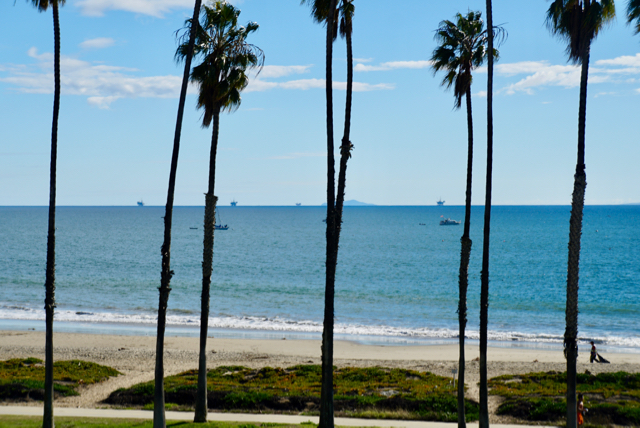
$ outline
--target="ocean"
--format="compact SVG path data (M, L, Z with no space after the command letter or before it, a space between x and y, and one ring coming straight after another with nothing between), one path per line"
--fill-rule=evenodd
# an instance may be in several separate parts
M457 343L458 274L462 226L439 226L441 218L464 219L464 206L403 207L345 207L336 281L335 332L337 339L392 345ZM220 222L230 227L215 233L214 266L211 289L210 334L219 337L252 338L319 338L322 332L326 207L235 207L219 207ZM57 207L57 218L55 331L154 335L158 300L164 207ZM489 338L493 346L528 347L561 349L565 323L566 269L570 206L497 206L492 208L490 278ZM602 351L640 353L640 206L586 206L584 213L579 296L579 335L585 352L588 340L595 340ZM44 286L47 222L47 207L0 207L0 329L44 330ZM174 214L171 268L175 271L169 301L167 334L198 336L201 281L203 207L175 207ZM473 344L478 338L483 207L472 208L471 235L473 242L469 274L467 338Z

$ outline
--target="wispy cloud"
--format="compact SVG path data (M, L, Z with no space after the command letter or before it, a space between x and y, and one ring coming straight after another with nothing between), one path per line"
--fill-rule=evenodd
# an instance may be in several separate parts
M634 56L623 56L612 59L606 60L599 60L595 62L596 65L603 66L623 66L632 67L640 70L640 52Z
M143 97L170 98L178 96L181 82L181 78L176 76L157 76L139 77L134 74L139 71L131 68L102 65L94 65L90 63L64 56L61 59L61 79L62 93L66 95L79 95L86 96L90 104L102 108L108 108L111 103L120 98L136 98ZM31 48L28 53L30 57L36 59L37 63L31 66L14 66L8 70L10 76L0 80L15 85L18 91L28 93L53 93L53 55L49 53L39 54L35 48Z
M431 61L425 61L403 61L385 62L378 65L367 65L359 63L354 66L354 71L359 72L381 71L385 71L403 69L421 69L430 67L432 63Z
M276 160L297 159L301 158L316 157L325 157L328 155L325 153L317 152L319 153L291 153L283 155L269 157L266 159Z
M615 92L599 92L593 97L597 98L603 96L613 95L617 95L617 93Z
M292 90L300 90L321 89L325 89L325 79L312 78L306 79L296 79L277 82L266 80L292 76L293 75L308 73L312 67L312 64L307 66L265 66L260 74L250 82L246 92L263 91L278 88ZM360 82L353 82L353 92L360 92L395 89L395 85L385 83L375 84L371 84ZM334 89L342 90L346 90L346 82L341 82L333 81Z
M143 71L132 68L91 63L63 55L61 59L61 82L63 94L85 96L90 105L107 110L117 99L128 98L178 98L182 77L172 75L162 76L140 76ZM53 93L53 53L40 53L32 47L27 54L36 61L32 65L0 65L0 71L8 77L0 76L0 81L13 84L14 90L25 93ZM297 90L323 89L325 85L324 79L291 79L291 77L309 72L311 65L293 66L283 66L271 65L265 66L258 76L252 76L247 92L269 91L274 89ZM354 82L354 91L360 92L395 89L395 85L384 83L374 84ZM346 89L346 82L333 82L336 89ZM196 90L193 85L189 87L192 93ZM95 43L104 46L107 42Z
M74 3L80 10L83 15L94 16L103 16L108 10L117 10L152 16L161 18L166 14L178 9L193 9L193 0L79 0ZM234 0L229 3L238 4L242 3L241 0Z
M101 49L113 46L116 42L111 38L96 38L94 39L90 39L80 43L80 47L84 49Z
M579 85L580 79L580 69L578 66L564 65L551 65L544 61L539 62L525 62L509 64L503 64L496 66L496 73L507 76L515 76L523 74L529 75L513 84L509 85L501 90L509 94L513 94L517 92L533 93L534 88L545 86L553 86L574 87Z
M514 63L496 65L497 74L506 77L514 77L526 75L516 82L503 87L500 91L509 94L520 92L530 94L534 93L535 89L547 86L559 86L567 88L577 87L580 82L580 66L574 65L553 65L546 61L525 61ZM614 83L633 83L638 79L628 76L633 75L640 75L640 53L633 56L623 56L615 58L596 61L589 69L589 84L609 82ZM486 67L481 71L486 72Z
M265 65L262 69L259 75L260 78L276 78L283 77L295 74L301 74L308 73L312 66L313 65L295 66L285 66L269 65Z

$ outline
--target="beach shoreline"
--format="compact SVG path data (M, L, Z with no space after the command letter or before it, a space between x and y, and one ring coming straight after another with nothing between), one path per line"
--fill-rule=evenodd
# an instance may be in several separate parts
M60 398L54 403L58 407L102 408L110 406L101 403L113 390L152 380L154 376L156 337L146 336L71 333L54 333L54 360L80 359L113 367L123 374L100 384L82 387L80 396ZM349 341L335 340L334 364L339 367L368 367L377 366L428 371L441 376L453 377L453 371L458 365L459 345L419 345L399 346L369 345ZM233 339L210 337L207 344L208 368L223 365L240 365L252 368L273 367L288 367L300 364L321 364L320 340ZM562 352L554 350L490 346L488 350L488 378L506 374L520 374L533 372L566 371L566 364ZM36 331L0 330L0 360L33 357L44 359L45 333ZM165 341L164 367L166 376L197 368L199 343L198 337L166 336ZM589 364L588 353L580 353L577 372L583 373L587 370L592 373L624 371L634 373L640 372L640 354L626 353L606 354L612 364ZM467 397L478 401L479 363L477 359L479 353L477 345L465 345ZM510 422L493 414L494 423ZM491 407L497 407L499 397L492 397ZM37 401L23 405L42 406Z

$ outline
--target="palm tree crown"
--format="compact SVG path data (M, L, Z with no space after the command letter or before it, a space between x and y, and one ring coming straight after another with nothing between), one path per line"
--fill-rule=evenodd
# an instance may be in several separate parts
M221 111L232 111L238 108L241 102L240 92L250 83L247 74L248 69L256 68L260 69L264 63L264 52L259 48L246 42L247 36L259 28L258 23L250 22L245 26L238 26L238 17L241 11L224 1L218 1L210 6L204 6L202 14L202 24L198 23L196 31L196 41L194 49L194 56L203 56L203 61L192 69L190 80L200 85L200 89L197 106L204 109L203 118L203 127L207 127L211 124L214 114ZM176 59L180 60L186 56L187 44L182 43L176 53ZM188 19L186 31L193 24Z
M334 12L333 31L333 39L335 40L339 33L341 37L345 38L347 33L352 34L352 21L355 11L354 0L341 0L336 3L336 7ZM329 14L330 0L301 0L301 4L309 3L311 7L311 15L316 23L326 23Z
M53 6L53 3L57 3L58 6L62 6L65 4L66 0L30 0L30 1L33 5L35 7L41 12L47 11L50 6Z
M443 70L447 72L441 84L449 88L454 87L455 108L460 108L463 97L472 84L472 70L482 65L487 55L487 32L484 28L484 23L481 18L481 12L469 11L466 16L456 13L456 22L445 20L440 23L435 36L438 46L433 52L431 60L434 73ZM494 30L497 34L503 34L504 30L497 26ZM494 58L498 58L499 52L494 49Z
M610 23L615 18L615 9L614 0L554 0L547 11L546 23L551 32L567 42L567 52L570 62L577 64L581 63L583 57L589 50L591 44L606 24Z
M636 21L635 30L636 34L640 34L640 0L630 0L628 4L627 11L627 18L629 23Z

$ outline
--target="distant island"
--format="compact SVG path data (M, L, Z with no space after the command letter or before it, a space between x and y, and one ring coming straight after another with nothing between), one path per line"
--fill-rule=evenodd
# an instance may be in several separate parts
M344 206L376 206L375 204L371 204L354 200L344 201ZM322 203L321 206L325 206L327 205L326 203Z

